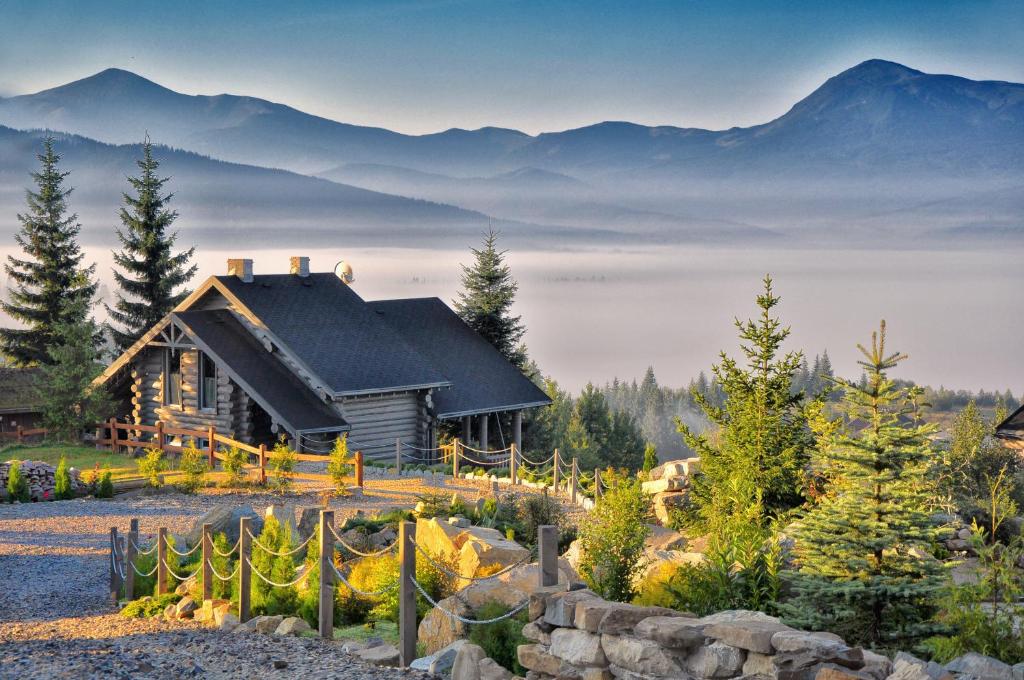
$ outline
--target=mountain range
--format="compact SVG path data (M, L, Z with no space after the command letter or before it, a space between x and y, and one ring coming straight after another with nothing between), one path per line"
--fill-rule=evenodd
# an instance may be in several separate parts
M806 243L894 237L909 244L978 238L1019 238L1024 232L1024 85L924 73L886 60L870 60L832 77L779 118L761 125L720 131L608 121L578 129L532 135L504 128L456 129L419 136L332 121L261 99L236 95L196 96L180 94L130 72L114 68L56 88L0 100L0 170L0 210L10 213L6 193L24 185L39 128L68 132L68 161L87 200L116 203L138 143L146 134L169 149L160 151L190 225L214 229L245 223L294 225L327 232L360 229L372 234L445 234L475 228L490 217L516 234L556 240L649 238L653 241L777 243L796 237Z

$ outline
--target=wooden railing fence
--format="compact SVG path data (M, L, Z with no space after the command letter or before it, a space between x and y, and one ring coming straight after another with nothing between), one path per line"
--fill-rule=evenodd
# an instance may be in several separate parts
M185 449L183 438L191 439L192 446L206 453L210 469L215 471L217 461L224 461L231 449L237 449L249 454L250 461L244 466L247 471L255 472L260 483L266 483L268 465L275 454L263 444L256 446L239 441L218 433L213 426L203 430L169 427L159 421L154 425L123 423L113 418L106 422L97 424L95 443L97 447L109 446L111 451L117 453L123 448L145 449L158 448L165 452L180 455ZM362 487L364 475L364 457L360 450L353 454L351 461L357 486ZM323 481L331 479L329 474L293 471L288 477L295 480ZM294 459L299 462L327 463L330 456L293 452ZM167 441L167 437L176 437L180 443L176 444ZM151 439L142 438L142 433L151 433Z

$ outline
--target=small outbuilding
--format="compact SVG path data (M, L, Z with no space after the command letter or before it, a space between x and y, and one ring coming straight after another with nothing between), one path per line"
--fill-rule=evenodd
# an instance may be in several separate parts
M271 444L283 433L300 452L326 452L339 434L348 433L350 444L369 457L394 456L396 439L413 448L435 447L439 423L458 419L466 436L476 424L476 446L488 449L492 438L489 428L499 414L511 414L509 440L520 445L522 411L551 404L546 394L437 298L366 302L351 288L351 276L309 272L307 257L292 257L289 274L254 274L252 259L229 259L227 275L211 277L108 367L96 381L106 385L121 403L119 418L149 426L160 420L169 428L205 429L213 425L218 432L250 444Z
M41 371L37 368L0 367L0 433L16 433L18 428L31 429L41 427L42 415L42 407L38 387L38 383L41 378Z
M1024 404L996 426L996 437L1008 446L1024 451Z

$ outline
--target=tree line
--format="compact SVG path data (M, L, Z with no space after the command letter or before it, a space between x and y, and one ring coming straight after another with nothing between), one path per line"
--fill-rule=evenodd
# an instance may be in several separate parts
M104 391L91 389L91 381L98 374L105 351L111 345L124 350L167 314L189 293L185 287L195 274L194 248L175 249L176 233L169 230L178 214L168 206L172 196L163 190L169 179L161 177L150 139L143 141L138 176L126 177L130 190L123 193L117 232L122 247L114 253L115 304L105 305L109 320L100 325L93 316L98 286L95 264L86 264L78 239L82 227L70 206L73 189L68 182L69 172L61 168L53 137L44 139L37 172L30 173L35 187L26 190L26 212L16 215L21 226L14 239L22 251L19 256L9 255L4 267L13 284L6 300L0 300L0 308L22 326L0 329L0 354L15 366L40 366L43 375L41 395L44 408L44 425L60 437L73 438L85 425L108 416L112 404Z

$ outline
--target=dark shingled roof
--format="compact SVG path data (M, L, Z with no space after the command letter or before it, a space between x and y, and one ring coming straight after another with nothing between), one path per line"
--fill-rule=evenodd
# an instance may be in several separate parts
M1021 406L996 427L996 436L1001 438L1016 439L1024 440L1024 406Z
M41 410L40 400L35 388L35 383L41 376L41 371L37 368L0 367L0 413L35 412Z
M359 295L332 273L315 273L305 277L288 274L254 276L253 282L247 284L234 276L217 276L218 280L249 309L318 376L327 383L325 387L340 395L378 392L406 389L447 386L450 380L405 339L373 313Z
M448 418L477 413L547 405L552 403L546 394L509 362L483 338L469 327L439 298L413 299L373 301L366 304L443 372L455 385L450 389L436 391L432 397L439 417Z
M301 431L318 430L349 430L348 423L332 408L317 397L315 393L276 358L227 310L184 311L173 313L201 346L205 345L214 359L234 373L237 380L244 383L243 389L267 411L278 415L290 429Z

